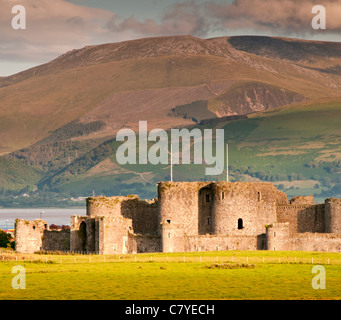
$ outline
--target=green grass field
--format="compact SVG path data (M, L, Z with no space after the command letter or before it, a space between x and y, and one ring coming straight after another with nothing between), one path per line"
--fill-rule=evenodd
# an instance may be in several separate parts
M302 252L240 251L229 251L227 252L207 252L179 254L149 254L118 256L58 255L30 255L0 254L0 300L6 300L120 300L278 300L320 300L341 298L341 253ZM17 265L25 266L26 275L26 289L13 289L11 284L13 279L12 268ZM314 265L323 265L326 271L326 289L313 290L312 281L317 274L311 273Z

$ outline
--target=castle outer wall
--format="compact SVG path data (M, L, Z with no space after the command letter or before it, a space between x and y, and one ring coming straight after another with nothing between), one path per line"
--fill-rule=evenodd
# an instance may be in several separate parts
M271 183L213 182L160 182L158 186L158 199L143 201L136 196L118 197L91 197L87 199L87 216L72 216L70 230L51 231L45 221L38 220L34 222L30 221L18 220L16 226L16 250L22 252L34 252L42 250L82 252L100 254L116 254L158 252L176 252L242 250L288 250L341 252L341 199L327 199L324 204L315 204L313 197L294 197L289 201L285 193L280 191Z

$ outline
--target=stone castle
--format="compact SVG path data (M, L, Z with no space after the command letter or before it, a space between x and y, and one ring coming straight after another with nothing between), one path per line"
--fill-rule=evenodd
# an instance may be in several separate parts
M71 229L50 230L48 224L43 220L27 221L17 219L15 229L15 243L17 251L25 253L43 250L50 251L65 251L101 254L116 254L158 252L179 252L237 250L287 250L310 251L341 251L341 199L327 199L324 204L314 204L313 196L303 197L294 197L289 201L286 194L280 191L271 183L217 182L159 182L158 187L158 200L144 201L135 196L119 197L91 197L87 199L87 216L71 216Z

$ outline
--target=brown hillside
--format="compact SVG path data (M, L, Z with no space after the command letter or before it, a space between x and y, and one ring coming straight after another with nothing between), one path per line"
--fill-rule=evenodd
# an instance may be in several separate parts
M340 72L341 58L341 47L339 43L327 43L263 37L244 37L201 39L189 36L179 36L142 39L118 43L90 46L69 52L48 63L0 80L0 142L0 152L5 153L28 146L48 136L53 131L75 120L85 123L102 120L105 125L97 132L91 132L91 137L111 136L124 125L136 128L139 120L148 120L151 128L160 127L166 129L173 126L191 123L190 119L169 116L173 108L200 100L208 101L208 108L218 116L255 112L301 101L325 98L333 99L340 96L341 78Z

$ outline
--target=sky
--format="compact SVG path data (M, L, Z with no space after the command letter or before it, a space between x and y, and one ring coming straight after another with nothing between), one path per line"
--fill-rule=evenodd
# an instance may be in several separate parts
M204 38L239 35L260 35L297 38L324 41L341 41L341 0L228 0L0 0L0 76L7 76L50 61L70 50L103 43L116 42L147 37L179 35L191 35ZM312 19L317 15L312 13L312 7L317 4L322 4L326 10L326 29L313 30L312 25ZM26 30L15 30L12 26L12 20L17 15L11 11L15 5L22 5L26 12Z

